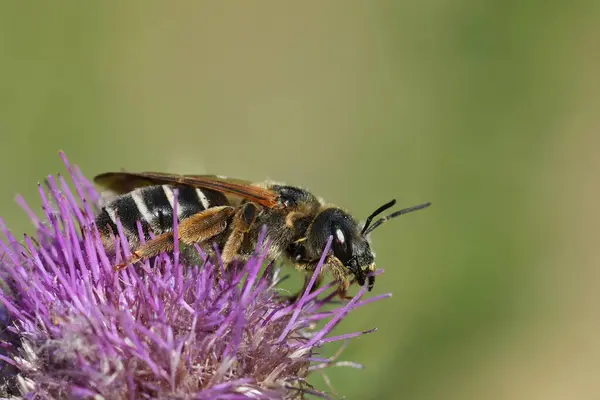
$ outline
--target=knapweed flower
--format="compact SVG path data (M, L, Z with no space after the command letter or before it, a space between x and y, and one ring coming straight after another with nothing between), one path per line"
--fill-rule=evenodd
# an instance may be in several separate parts
M332 329L353 309L388 296L383 294L363 301L364 287L348 303L335 303L334 288L330 285L311 292L307 290L293 303L278 290L278 267L263 264L267 241L263 240L254 257L245 264L224 270L220 263L203 257L202 265L193 265L177 251L116 272L113 267L130 255L126 237L120 230L115 251L106 253L93 220L100 200L98 194L77 167L71 167L62 155L74 185L73 193L63 177L48 176L46 187L40 185L44 216L40 220L23 200L18 200L35 224L37 234L18 239L0 222L5 238L0 243L0 392L8 398L46 399L271 399L303 398L307 393L327 398L327 393L310 386L306 380L311 372L337 363L332 359L319 357L320 346L332 342L344 342L368 332L360 332L331 336Z

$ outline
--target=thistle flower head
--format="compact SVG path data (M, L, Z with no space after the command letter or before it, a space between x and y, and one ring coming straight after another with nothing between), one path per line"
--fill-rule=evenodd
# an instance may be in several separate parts
M0 243L0 395L36 399L79 398L108 399L267 399L300 398L306 393L327 397L325 392L314 388L306 382L309 372L332 366L334 360L318 357L319 348L326 343L344 341L371 331L331 336L332 329L353 309L385 297L389 294L361 300L366 290L362 288L353 299L344 304L334 303L334 290L330 284L311 293L308 289L292 304L277 289L279 270L272 264L264 266L267 242L263 239L248 263L222 272L222 265L207 258L197 249L205 262L194 266L176 251L173 255L162 255L153 260L115 273L113 266L130 255L127 239L120 230L115 253L107 254L93 220L99 203L99 195L76 166L72 168L61 153L74 185L74 193L62 176L48 176L46 188L39 186L44 216L40 220L22 199L17 199L35 224L36 235L17 239L0 220L0 229L5 237Z

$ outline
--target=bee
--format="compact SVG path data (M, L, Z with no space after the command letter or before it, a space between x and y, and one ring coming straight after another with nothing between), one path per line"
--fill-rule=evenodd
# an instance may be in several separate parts
M208 254L213 253L213 243L222 250L221 258L225 268L235 260L248 260L254 253L263 226L267 226L270 245L265 258L270 261L284 256L300 270L311 272L315 270L330 236L334 239L320 271L330 273L337 285L338 296L345 298L347 289L354 279L362 286L367 283L370 292L374 285L375 257L370 245L369 234L385 222L400 215L428 207L430 202L394 212L373 222L374 218L396 204L394 199L375 210L362 226L347 212L336 206L330 205L306 190L298 187L274 183L256 183L210 175L181 175L151 172L134 173L122 172L110 172L95 176L95 182L118 196L103 207L95 219L105 247L113 250L118 218L132 248L133 254L129 259L114 267L117 269L174 250L175 239L187 246L197 244ZM174 208L179 222L177 232L173 232ZM141 242L139 223L146 242ZM323 277L317 276L317 287ZM305 282L309 280L308 273Z

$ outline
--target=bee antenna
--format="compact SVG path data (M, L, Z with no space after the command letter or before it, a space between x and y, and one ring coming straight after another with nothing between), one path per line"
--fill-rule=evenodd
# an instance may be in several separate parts
M364 235L366 230L368 229L371 222L375 217L396 204L396 200L394 199L376 209L367 219L363 228L360 235Z
M391 219L399 216L404 214L423 209L431 205L431 202L424 203L397 211L387 216L381 218L371 225L369 229L363 229L363 235L366 235L370 233L379 226Z

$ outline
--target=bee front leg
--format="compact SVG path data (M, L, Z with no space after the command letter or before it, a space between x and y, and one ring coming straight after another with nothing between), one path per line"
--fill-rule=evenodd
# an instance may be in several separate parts
M222 261L225 268L232 263L234 259L237 255L244 239L244 235L252 228L258 214L258 207L253 203L248 202L240 206L233 217L232 228L223 249L222 257Z
M347 296L347 291L351 283L352 273L336 256L330 255L326 260L326 262L323 266L322 270L330 272L338 286L337 291L337 295L342 299L346 300L352 298L352 296Z
M183 220L178 229L178 237L184 244L192 244L204 242L224 231L228 225L228 221L235 211L234 207L226 206L210 208ZM164 252L172 252L174 249L174 236L173 232L168 232L157 236L139 247L128 260L115 266L115 270L119 270L130 264L145 260Z

